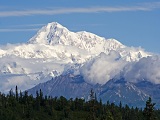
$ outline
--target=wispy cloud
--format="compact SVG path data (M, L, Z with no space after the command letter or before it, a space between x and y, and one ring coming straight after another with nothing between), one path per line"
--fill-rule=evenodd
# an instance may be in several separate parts
M9 29L0 29L0 32L20 32L31 31L35 31L39 30L39 28L35 28L27 29L17 29L11 28Z
M145 3L134 6L125 6L109 7L96 7L80 8L64 8L48 9L39 9L33 10L35 9L31 10L17 10L13 11L15 10L9 11L1 11L0 13L0 17L6 17L19 16L23 16L40 15L51 15L62 14L79 13L90 13L107 12L116 12L133 11L150 11L155 9L159 9L160 7L160 2L151 2L149 3Z
M0 32L21 32L32 31L36 31L40 29L40 27L44 26L46 24L24 24L22 25L14 25L8 26L11 28L0 28Z
M18 28L22 28L26 27L24 28L29 27L40 27L46 25L44 24L24 24L20 25L12 25L9 27L14 28L20 27Z

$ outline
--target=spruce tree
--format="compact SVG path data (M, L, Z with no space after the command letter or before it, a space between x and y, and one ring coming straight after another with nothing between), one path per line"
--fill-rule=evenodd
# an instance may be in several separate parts
M16 100L18 101L18 87L16 86L15 92L16 96Z
M91 89L90 94L90 99L89 103L90 107L90 113L88 117L88 119L95 120L96 118L95 113L96 115L95 111L96 113L95 109L96 110L95 102L95 98L93 89Z
M154 107L155 103L152 103L152 100L150 96L149 98L146 102L146 106L144 110L144 115L146 119L147 120L154 120L155 119L154 112Z

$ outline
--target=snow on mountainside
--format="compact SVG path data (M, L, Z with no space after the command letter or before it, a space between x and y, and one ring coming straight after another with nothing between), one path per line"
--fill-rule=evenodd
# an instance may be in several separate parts
M152 55L140 48L128 47L114 39L107 39L85 31L79 32L72 32L58 23L52 22L43 27L38 31L36 35L31 38L27 43L14 45L9 45L0 47L0 62L3 64L0 64L0 91L5 92L17 85L19 86L19 89L24 90L31 88L39 83L44 82L50 79L60 75L71 74L75 75L82 74L85 79L85 82L92 84L97 84L95 83L103 84L113 77L117 77L121 73L127 76L130 71L125 71L128 73L123 73L123 69L127 66L129 66L131 71L132 63L138 62L142 58ZM158 74L156 74L157 79Z
M143 49L137 48L129 48L125 46L116 40L114 39L106 39L102 37L100 37L94 34L83 31L84 32L76 32L78 33L71 32L66 28L59 24L55 22L53 22L43 27L39 30L37 34L28 41L27 44L23 44L14 46L15 45L11 45L6 49L8 50L0 49L0 57L4 56L13 55L23 58L54 58L60 60L64 59L68 57L76 56L80 56L81 58L85 57L84 53L88 53L89 56L93 56L93 57L103 52L107 54L109 54L111 50L115 50L115 51L119 52L122 58L128 61L132 61L139 60L140 58L148 56L149 54L143 51Z
M76 46L77 48L84 49L91 52L97 53L97 52L99 53L103 51L103 52L109 50L115 50L119 48L123 48L126 47L119 42L113 39L114 40L107 40L106 42L105 38L100 37L94 34L90 33L84 31L75 33L73 32L71 32L66 28L55 22L52 23L50 23L46 26L45 26L40 30L38 32L34 37L30 39L28 43L38 44L55 45L59 44L64 45ZM95 50L96 47L96 52Z
M31 44L42 44L55 46L56 45L70 46L68 47L74 46L77 48L86 50L88 52L91 54L97 55L103 52L107 54L112 50L118 51L121 55L122 57L128 61L132 61L139 60L140 58L148 56L148 53L144 52L142 49L136 48L127 48L127 47L116 40L114 39L106 39L102 37L100 37L92 33L86 32L84 31L75 33L70 31L66 28L59 24L55 22L51 23L50 23L42 28L43 29L40 29L36 35L30 39L28 43Z

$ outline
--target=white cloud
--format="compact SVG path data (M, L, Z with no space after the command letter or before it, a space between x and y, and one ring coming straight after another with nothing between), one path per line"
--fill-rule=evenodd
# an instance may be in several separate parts
M126 66L123 72L124 72L124 77L125 77L127 81L133 82L137 82L141 81L146 80L153 83L158 84L160 84L160 70L159 72L160 68L160 56L151 56L149 57L140 59L138 62L134 63L132 63Z
M94 84L100 83L98 84L104 84L111 79L116 78L124 77L126 81L132 82L135 83L142 81L148 81L155 84L160 84L160 56L156 55L150 56L145 58L145 57L139 60L140 61L128 62L126 61L121 59L120 55L115 51L110 51L112 52L108 55L107 55L104 53L102 53L97 57L93 59L87 63L82 67L80 71L84 78L87 83Z
M145 3L135 6L124 6L108 7L109 6L105 7L96 7L80 8L63 8L49 9L45 9L29 10L19 10L13 11L15 10L7 11L1 11L0 13L0 17L4 17L19 16L23 16L40 15L51 15L62 14L79 13L90 13L107 12L115 12L132 11L148 11L160 8L160 2L153 2L149 3Z
M104 53L102 53L97 57L85 64L80 71L81 71L81 73L86 81L87 82L91 84L95 84L97 83L101 84L105 84L106 82L120 74L120 73L123 68L128 62L125 61L121 59L120 58L119 60L120 56L116 51L111 51L109 55L107 55Z

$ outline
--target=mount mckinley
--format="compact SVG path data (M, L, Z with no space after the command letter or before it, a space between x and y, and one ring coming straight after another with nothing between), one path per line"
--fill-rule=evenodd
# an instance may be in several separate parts
M107 39L85 31L79 32L72 32L58 23L52 22L41 28L27 43L21 44L9 44L0 47L0 91L7 93L11 88L15 88L16 84L22 91L27 90L34 95L36 90L42 89L45 95L60 96L62 95L68 98L82 97L87 99L91 88L93 88L96 93L98 98L105 102L108 100L112 102L119 103L121 100L123 104L128 104L131 106L138 106L142 107L145 103L146 100L150 95L156 103L159 104L160 94L160 56L144 51L142 48L128 47L114 39Z

